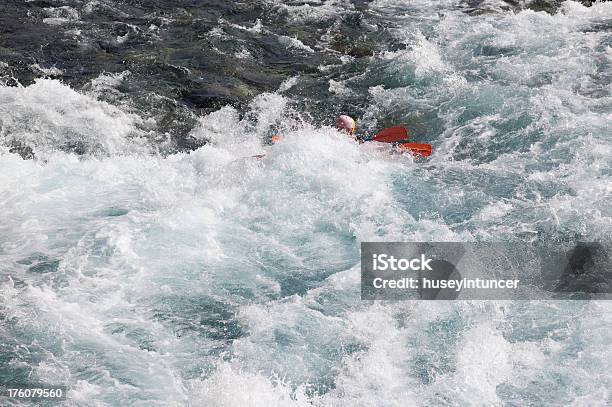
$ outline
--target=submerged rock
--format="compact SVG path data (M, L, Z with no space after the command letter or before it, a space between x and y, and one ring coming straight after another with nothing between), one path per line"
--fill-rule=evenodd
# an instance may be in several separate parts
M22 159L27 160L34 159L35 155L33 149L29 146L28 146L21 142L16 140L12 140L10 144L9 152L11 153L21 155Z
M566 0L533 0L527 3L527 8L536 11L545 11L551 13L556 13L561 6ZM580 0L579 2L588 7L592 6L598 0ZM516 1L506 0L507 3L517 3ZM602 1L608 1L604 0Z

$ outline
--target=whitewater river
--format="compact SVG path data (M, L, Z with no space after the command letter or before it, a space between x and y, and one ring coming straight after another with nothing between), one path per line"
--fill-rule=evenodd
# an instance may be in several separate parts
M66 406L535 406L546 405L603 406L612 403L612 303L600 301L468 302L377 302L360 300L360 243L371 241L609 241L612 237L612 3L543 2L530 8L527 1L259 1L231 4L216 2L124 2L76 1L8 2L0 46L0 383L63 385L69 390ZM435 154L424 163L370 144L359 145L330 128L338 113L355 115L362 135L393 124L406 124L415 140L433 144ZM281 143L268 146L271 134L285 135Z

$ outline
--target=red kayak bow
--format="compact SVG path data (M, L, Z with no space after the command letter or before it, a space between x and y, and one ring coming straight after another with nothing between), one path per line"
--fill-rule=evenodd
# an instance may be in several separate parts
M409 136L408 132L406 128L402 126L394 126L396 127L387 128L381 131L377 134L371 139L368 141L373 141L387 143L392 143L404 141L408 140Z
M432 147L430 144L422 143L401 143L402 141L406 141L410 138L407 129L402 126L396 126L390 128L384 129L371 139L370 141L389 143L398 143L397 148L401 150L405 150L416 156L429 157L432 153Z

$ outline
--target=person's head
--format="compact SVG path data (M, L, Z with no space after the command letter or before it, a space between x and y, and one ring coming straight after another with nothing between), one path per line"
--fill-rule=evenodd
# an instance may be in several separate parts
M356 124L354 119L349 116L345 115L341 115L336 119L336 123L335 126L337 130L344 132L350 135L354 135L354 134L356 130Z

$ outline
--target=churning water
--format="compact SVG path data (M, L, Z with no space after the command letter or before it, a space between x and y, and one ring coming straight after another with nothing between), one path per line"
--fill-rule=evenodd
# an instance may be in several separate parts
M359 300L359 243L365 241L462 241L609 240L612 236L612 3L597 3L591 7L568 1L541 12L518 1L258 1L248 5L203 5L165 10L160 6L132 8L110 1L74 1L51 1L32 12L33 26L42 27L58 49L20 65L15 32L0 50L0 61L6 80L0 91L0 288L0 382L65 384L70 392L66 405L86 406L169 405L217 406L608 405L612 399L611 306L605 302L368 302ZM435 154L423 163L367 143L358 145L328 127L339 112L355 115L364 134L392 124L406 124L415 139L433 144ZM266 142L274 132L286 135L281 143L269 147ZM83 74L68 56L79 52ZM35 159L19 157L27 146Z

